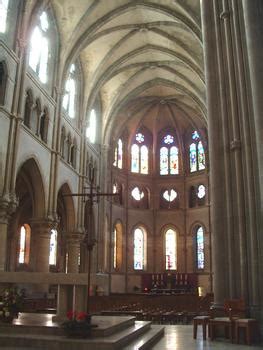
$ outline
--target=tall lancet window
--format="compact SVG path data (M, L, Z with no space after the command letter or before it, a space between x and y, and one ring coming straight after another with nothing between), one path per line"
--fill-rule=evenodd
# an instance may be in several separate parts
M123 168L123 143L121 139L119 139L115 148L114 155L114 160L113 165L118 168L121 169Z
M67 113L70 118L73 119L75 118L76 104L75 106L76 94L76 68L75 64L70 65L70 69L68 77L66 81L64 95L62 105L64 109Z
M95 109L92 109L90 113L89 121L89 125L86 130L86 135L89 140L91 143L95 143L96 139L96 113Z
M0 33L5 33L6 31L7 16L9 0L0 0Z
M135 173L148 174L149 170L149 163L148 165L149 159L148 153L148 148L145 143L145 138L144 134L140 133L137 133L135 137L135 141L132 146L131 149L131 171Z
M190 172L193 172L205 169L206 164L205 163L205 154L203 144L197 131L195 130L192 134L192 142L189 147L189 152L190 168Z
M51 230L50 241L50 248L49 261L49 265L56 265L57 255L57 230L53 229Z
M146 265L146 243L145 245L146 238L145 236L146 234L143 229L139 227L134 230L134 269L137 270L144 270Z
M21 264L28 264L29 262L30 242L30 238L31 230L29 225L27 224L25 224L21 226L19 233L19 246L18 263Z
M176 250L177 246L176 241L176 232L172 229L168 229L165 233L165 262L166 270L176 270L177 266L177 261Z
M166 134L162 139L161 141L160 154L160 175L174 175L179 173L179 154L177 146L176 146L174 137L170 134Z
M31 36L30 42L29 65L37 75L42 83L47 83L48 69L48 61L50 52L49 41L50 32L49 31L50 26L48 17L46 12L42 12L42 14L40 15L38 23L34 29Z
M197 268L200 269L204 269L204 261L205 263L204 254L204 231L202 226L198 226L196 232L196 258Z

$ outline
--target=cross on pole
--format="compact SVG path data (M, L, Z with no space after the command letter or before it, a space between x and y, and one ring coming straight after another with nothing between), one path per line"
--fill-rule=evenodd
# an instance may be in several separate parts
M93 206L94 202L98 202L99 198L105 196L103 197L112 196L118 196L119 194L118 192L114 193L101 193L99 190L99 186L95 187L95 170L90 163L89 170L89 176L88 176L90 184L88 188L84 186L84 190L89 189L89 193L78 193L66 194L63 196L71 196L84 197L84 201L89 203L89 209L88 213L89 217L88 224L89 226L84 238L83 241L85 244L88 251L88 282L87 289L88 287L87 309L88 314L90 310L90 287L91 265L91 260L92 252L93 248L96 243L96 239L91 234L93 228L92 226Z

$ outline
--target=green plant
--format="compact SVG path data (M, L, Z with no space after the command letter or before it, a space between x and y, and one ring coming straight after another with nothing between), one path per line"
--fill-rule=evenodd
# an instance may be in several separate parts
M13 288L8 288L4 290L3 294L0 297L0 316L2 319L7 318L13 318L18 316L18 314L21 310L23 304L24 298L24 294L23 290L19 291L16 287L11 287Z

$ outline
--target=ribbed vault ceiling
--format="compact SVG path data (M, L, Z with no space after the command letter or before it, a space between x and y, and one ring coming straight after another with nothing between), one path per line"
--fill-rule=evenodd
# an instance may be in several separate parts
M61 60L64 64L64 73L69 64L79 57L81 61L85 82L85 104L88 110L99 95L102 101L103 121L102 126L104 143L115 128L124 125L128 118L132 118L136 113L137 119L145 115L145 111L150 110L159 104L169 107L174 118L178 118L177 123L193 124L201 127L206 124L205 89L204 81L200 10L200 0L94 0L76 0L72 1L60 0L50 0L57 20L61 43Z

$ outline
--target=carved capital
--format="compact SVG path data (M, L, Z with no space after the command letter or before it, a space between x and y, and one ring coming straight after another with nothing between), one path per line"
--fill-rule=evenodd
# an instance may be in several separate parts
M18 199L16 198L15 194L6 194L0 198L0 223L2 223L7 224L11 216L15 211L17 207L18 203Z

